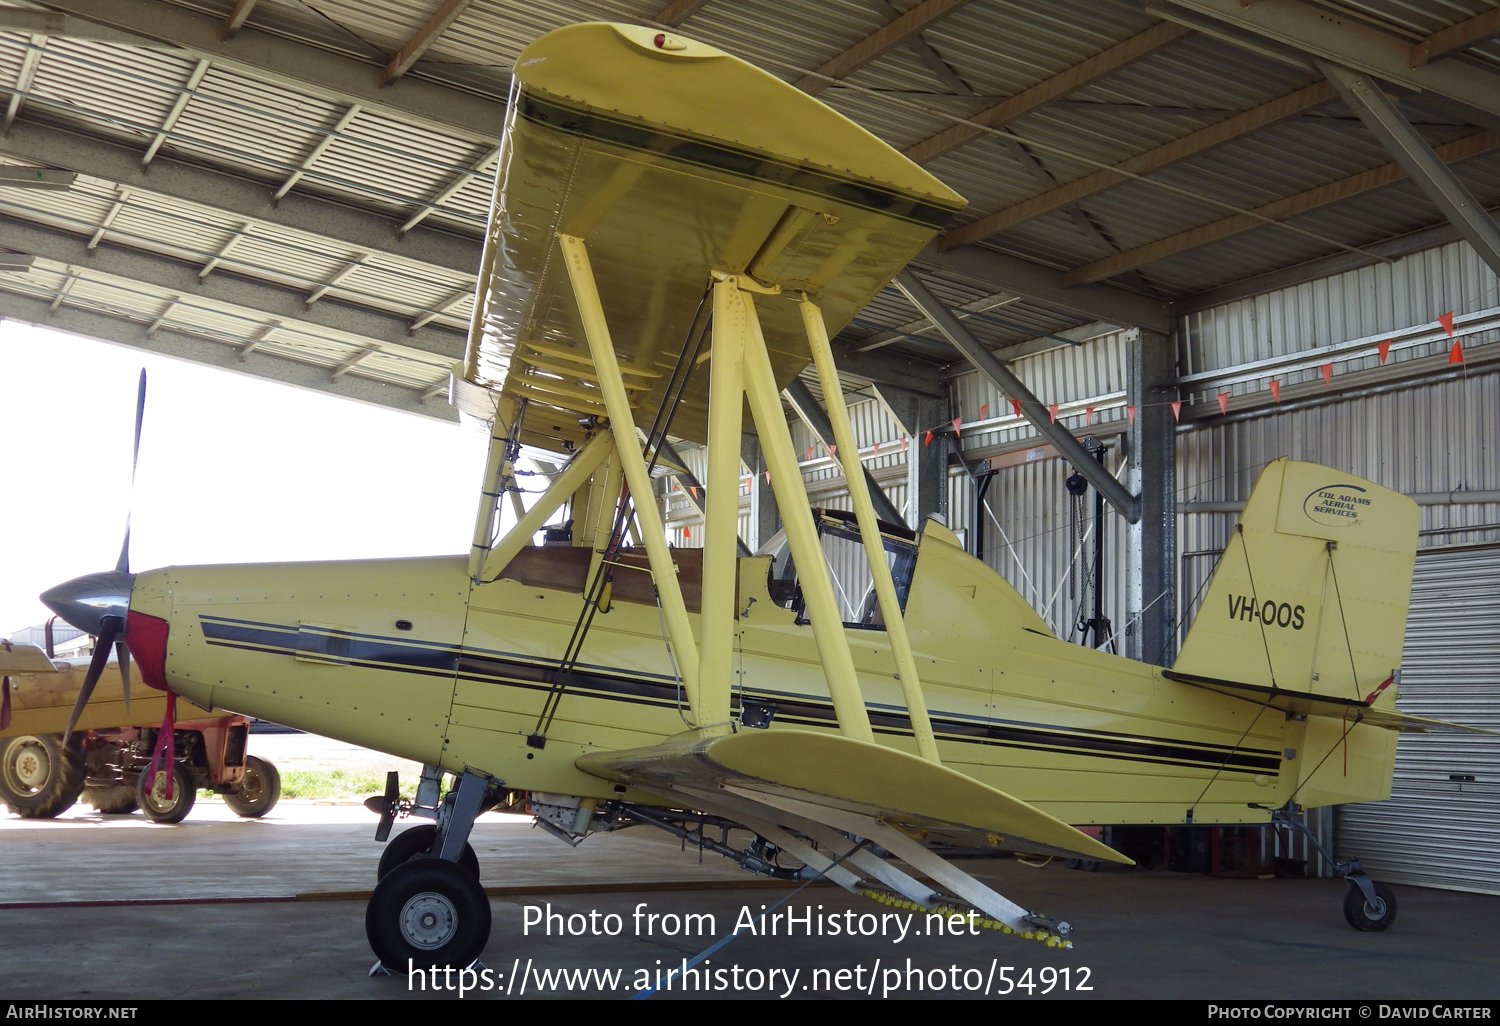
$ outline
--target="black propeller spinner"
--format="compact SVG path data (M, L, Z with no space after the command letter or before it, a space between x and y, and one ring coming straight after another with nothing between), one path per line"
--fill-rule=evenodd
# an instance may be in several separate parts
M112 645L117 651L127 712L130 704L130 659L125 637L126 621L133 576L129 571L130 515L128 509L123 543L115 571L86 575L50 589L40 599L67 623L96 637L94 653L68 722L63 741L66 745L104 670ZM133 442L131 485L133 490L138 460L147 386L147 372L142 368L139 379Z

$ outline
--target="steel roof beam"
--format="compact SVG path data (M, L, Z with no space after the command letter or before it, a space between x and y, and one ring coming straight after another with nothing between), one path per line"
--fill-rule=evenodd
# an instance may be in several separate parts
M249 28L228 39L223 38L225 25L222 19L158 0L45 0L45 6L127 34L180 48L195 57L207 57L220 66L234 66L265 77L288 82L336 103L358 102L368 110L410 122L416 122L478 144L492 142L501 134L505 102L413 77L405 77L383 85L383 61L366 61Z
M978 342L944 304L943 305L909 269L897 275L896 284L919 310L930 318L954 347L960 352L1006 397L1020 403L1022 414L1131 524L1141 520L1141 499L1133 495L1111 474L1088 453L1071 431L1048 416L1047 408L1014 373L1011 368Z
M1500 228L1444 161L1408 122L1369 76L1330 62L1319 61L1320 69L1338 89L1345 101L1430 199L1460 231L1480 256L1496 274L1500 276Z
M1122 326L1136 326L1167 334L1173 329L1166 304L1139 294L1103 284L1084 285L1068 288L1063 285L1064 272L980 246L968 246L939 253L931 244L912 261L914 267L970 280L995 292L1009 290L1048 305L1074 311L1088 320L1104 320Z
M32 35L15 82L15 91L10 95L0 132L9 133L30 89L46 43L47 37L43 35Z
M293 229L326 239L340 250L355 247L474 276L479 263L481 242L431 229L419 228L402 235L387 217L295 192L275 203L273 189L257 182L167 158L158 158L146 173L136 149L20 121L8 137L0 138L0 150L41 165L72 170L139 192L186 201L265 224Z
M1251 297L1358 269L1385 259L1392 260L1457 241L1462 236L1451 223L1446 222L1365 245L1360 250L1341 252L1216 287L1171 303L1170 309L1174 316L1183 316ZM1489 210L1492 217L1500 218L1500 206Z
M1235 214L1076 268L1063 276L1063 284L1069 287L1084 283L1095 282L1229 238L1268 226L1267 219L1278 222L1377 190L1406 179L1409 175L1399 162L1385 165L1255 207L1250 214ZM1479 157L1500 148L1500 138L1490 132L1479 132L1433 150L1437 159L1446 164L1454 164Z
M8 217L0 218L0 246L48 260L135 281L185 297L195 296L251 311L262 320L270 318L306 325L309 335L322 328L457 359L462 356L465 340L464 333L429 326L410 333L406 318L336 301L325 301L309 307L302 292L229 273L229 268L219 267L217 274L201 279L198 266L131 248L107 245L94 248L81 236Z
M225 19L221 33L221 39L230 39L243 27L256 5L257 0L236 0L234 7Z
M836 447L832 426L826 411L799 376L791 381L782 393L811 432L826 446L832 449ZM878 519L899 526L907 526L906 518L894 505L867 468L861 463L866 485Z
M211 65L210 60L200 58L185 84L142 158L142 165L150 164L166 140L198 88Z
M304 176L324 153L337 141L339 137L359 115L362 109L358 103L349 105L345 111L299 162L296 170L291 173L273 193L273 202L279 202Z
M1410 62L1413 68L1459 52L1468 47L1500 34L1500 6L1430 35L1412 46Z
M652 20L657 23L673 27L679 26L706 5L710 0L674 0L656 12Z
M382 84L387 86L405 74L459 17L472 4L472 0L446 0L432 17L390 61L382 75Z
M796 82L795 87L816 97L834 84L834 80L848 77L967 5L973 0L924 0L919 4L859 41Z
M985 216L952 230L941 239L940 248L948 249L974 242L1135 180L1136 176L1146 175L1198 156L1315 109L1337 98L1337 91L1329 82L1318 82L1120 162L1110 169L1104 169Z
M64 306L53 312L48 300L0 290L0 317L245 374L439 420L457 422L457 412L446 403L421 402L423 391L350 374L333 381L326 367L219 342L167 325L148 335L147 326L125 318Z
M999 128L1152 55L1189 33L1190 29L1168 22L1161 23L1024 90L996 105L969 117L967 121L991 128ZM903 153L918 164L930 162L986 134L983 128L967 123L958 123L908 148Z
M398 230L404 234L412 229L456 195L475 178L481 176L486 168L498 159L500 148L496 146L489 149L466 170L458 173L445 185L422 205L420 209L403 223Z
M1261 0L1247 6L1240 0L1172 0L1171 4L1153 4L1153 13L1165 15L1174 6L1280 45L1354 69L1417 92L1428 92L1455 100L1491 114L1500 114L1500 76L1464 62L1449 60L1412 66L1412 49L1410 43L1352 18L1344 17L1324 7L1314 7L1296 0ZM1220 38L1237 41L1232 34Z

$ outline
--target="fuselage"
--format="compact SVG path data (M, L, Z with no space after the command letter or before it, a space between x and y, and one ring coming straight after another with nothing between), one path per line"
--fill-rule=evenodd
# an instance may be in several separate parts
M574 767L581 754L654 745L687 729L681 696L656 606L620 600L595 618L539 747L529 744L582 607L581 592L508 578L474 587L462 556L413 559L167 568L137 575L130 608L171 622L165 674L172 689L201 705L259 717L457 772L473 767L515 788L603 798L620 796L614 785ZM1305 805L1386 798L1392 733L1361 725L1349 733L1351 770L1314 766L1302 749L1320 753L1340 730L1162 677L1157 668L1059 640L1001 577L932 529L922 537L905 616L944 763L1070 823L1179 823L1191 806L1194 822L1262 822L1293 794ZM737 716L746 702L774 712L768 729L838 730L810 627L769 599L765 560L741 559L732 697ZM847 632L878 743L914 752L915 745L884 630L849 628Z

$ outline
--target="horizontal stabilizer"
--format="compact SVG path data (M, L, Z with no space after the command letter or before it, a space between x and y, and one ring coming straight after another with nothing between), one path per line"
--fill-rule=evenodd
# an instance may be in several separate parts
M875 816L913 836L961 845L1131 864L1130 860L1095 839L1032 806L954 770L890 748L833 735L791 730L749 731L714 738L690 738L646 748L584 755L575 762L583 772L650 791L652 786L697 789L725 787L792 798L811 805Z
M1500 732L1473 726L1406 714L1390 708L1375 708L1366 702L1348 698L1318 695L1258 685L1197 676L1165 670L1162 675L1168 679L1244 699L1289 713L1330 717L1405 732L1455 731L1480 733L1500 736Z

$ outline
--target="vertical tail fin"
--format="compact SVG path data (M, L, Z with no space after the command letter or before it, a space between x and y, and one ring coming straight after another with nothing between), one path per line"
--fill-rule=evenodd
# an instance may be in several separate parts
M1420 516L1416 504L1409 497L1327 467L1281 459L1269 464L1260 477L1217 566L1209 590L1174 668L1176 672L1348 699L1365 699L1400 666Z

